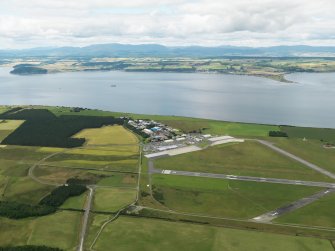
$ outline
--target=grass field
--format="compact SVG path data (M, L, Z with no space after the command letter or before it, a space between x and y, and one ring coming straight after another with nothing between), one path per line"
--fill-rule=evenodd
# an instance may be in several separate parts
M113 146L82 149L74 149L69 151L65 153L60 154L49 159L44 163L52 166L69 167L83 168L90 169L95 169L103 171L131 171L136 172L138 167L139 149L137 145L121 145L117 146Z
M180 212L195 213L210 216L229 218L249 219L282 206L289 204L289 203L320 191L318 188L305 187L290 185L250 182L223 180L206 178L160 175L161 174L152 176L153 186L153 194L154 198L168 208Z
M252 124L244 123L239 123L219 121L199 119L186 118L170 117L166 119L162 118L159 121L170 126L181 130L185 132L198 131L202 129L202 132L206 134L211 134L239 136L257 137L262 136L268 136L269 131L275 131L279 130L279 126L263 125Z
M116 212L126 206L134 202L136 197L136 190L134 189L130 189L108 188L97 188L95 193L93 205L93 210L95 211L106 212Z
M284 126L280 126L281 132L282 131L286 132L290 138L300 138L313 139L326 141L335 143L335 129L312 128L300 127Z
M59 248L70 251L74 251L78 242L78 235L81 218L81 214L75 212L63 211L52 215L36 218L30 218L22 220L11 220L4 218L0 218L0 246L15 245L45 245Z
M98 183L98 185L104 186L123 187L136 187L137 183L137 179L138 175L134 174L129 174L113 173L108 177L101 179Z
M64 202L61 207L63 209L77 209L79 210L84 209L85 204L87 197L88 192L85 192L79 196L71 197Z
M131 132L127 130L122 126L103 126L105 127L94 129L86 129L80 132L73 137L80 138L85 138L86 140L86 145L102 145L125 144L136 144L138 143L138 139L136 135Z
M335 194L331 194L311 204L300 209L283 216L275 220L276 222L283 223L291 223L305 225L315 226L328 227L335 228L335 216L334 212L335 198Z
M253 251L265 251L269 250L274 251L334 251L329 241L312 238L299 237L249 231L221 228L202 225L190 224L148 219L124 217L121 217L116 221L108 225L102 233L93 250L100 251L109 250L112 245L116 250L123 251L140 251L144 250L157 251L185 250L202 251L240 251L244 250Z
M13 161L19 164L21 163L28 164L34 163L51 154L52 153L43 150L39 150L42 148L37 147L15 146L7 146L3 148L0 148L0 167L2 167L1 162L4 161ZM54 151L57 151L57 148L55 148Z
M28 177L23 177L19 178L15 177L9 177L5 186L4 191L2 195L2 200L14 201L18 201L22 203L31 204L36 204L44 197L53 190L52 186L43 185L36 182Z
M61 184L66 183L67 180L71 178L77 178L75 179L86 180L90 184L95 184L104 179L111 177L113 174L110 172L99 171L91 170L79 169L63 167L41 165L36 167L33 174L41 180L49 182Z
M323 143L318 140L310 140L304 141L301 139L271 139L272 143L273 142L279 147L306 160L323 168L335 173L335 149L326 149L323 147Z
M101 214L91 213L90 218L91 219L90 222L88 229L88 231L86 237L85 245L86 249L84 250L89 250L90 247L93 242L93 241L97 235L97 234L101 227L105 222L115 216L112 214Z
M213 173L220 173L236 175L279 178L295 179L321 181L331 181L331 179L316 172L295 161L288 158L256 142L248 141L244 143L217 146L208 148L204 150L166 158L155 160L155 167L160 169L193 171Z
M0 106L0 114L1 114L11 109L11 107L7 106Z
M53 189L53 187L40 184L28 177L28 169L39 160L49 155L49 152L40 151L40 148L36 147L8 146L4 148L0 148L0 200L18 201L29 204L36 204L46 195Z

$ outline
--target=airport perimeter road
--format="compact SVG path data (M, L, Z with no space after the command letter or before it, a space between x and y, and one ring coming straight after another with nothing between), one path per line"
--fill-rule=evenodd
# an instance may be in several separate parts
M206 173L194 172L184 171L166 170L162 170L154 169L152 166L150 169L150 173L156 173L170 175L188 176L195 177L201 177L232 180L247 181L257 182L272 183L284 184L293 185L310 186L314 187L335 188L335 183L317 182L310 181L292 180L283 179L269 178L258 177L244 176L240 176L220 174Z
M275 146L274 145L273 143L263 140L258 140L256 141L266 146L279 153L297 161L312 169L329 177L335 179L335 174L332 173L322 168L307 161L288 152L282 149Z
M320 192L311 196L301 199L286 206L279 208L275 210L256 217L251 220L257 222L266 223L270 222L274 219L288 213L303 207L314 202L331 193L335 193L335 189L333 188L334 189L329 189Z
M83 218L81 232L79 237L80 242L78 247L78 251L83 251L84 249L84 245L85 237L87 230L88 220L91 208L93 195L94 193L94 188L92 187L88 187L89 191L88 199L87 199L84 216Z

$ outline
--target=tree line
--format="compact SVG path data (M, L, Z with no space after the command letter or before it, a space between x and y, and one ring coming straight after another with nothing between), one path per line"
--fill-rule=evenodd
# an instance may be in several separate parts
M0 119L7 119L26 120L23 124L6 138L2 142L3 144L12 145L40 146L70 148L82 146L85 142L85 139L81 138L71 138L73 135L86 128L98 128L107 125L115 125L113 124L123 125L124 120L118 118L110 117L87 116L75 115L63 115L58 117L48 110L46 109L27 109L15 108L1 115L0 114Z

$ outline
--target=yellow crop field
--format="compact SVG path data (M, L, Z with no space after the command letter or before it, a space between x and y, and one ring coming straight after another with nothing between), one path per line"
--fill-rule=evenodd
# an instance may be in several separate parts
M11 133L21 125L24 121L22 120L0 120L0 143L3 140Z
M105 126L100 128L94 129L87 129L83 130L75 135L74 137L77 138L85 138L87 142L86 144L89 145L101 145L124 144L137 144L138 142L138 138L134 134L127 130L122 126Z

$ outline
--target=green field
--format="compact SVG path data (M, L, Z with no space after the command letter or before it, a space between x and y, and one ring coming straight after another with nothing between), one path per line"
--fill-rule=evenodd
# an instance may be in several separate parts
M43 185L33 180L28 177L18 178L14 177L10 177L7 181L2 190L0 186L0 191L3 190L3 194L2 195L1 200L18 201L22 203L31 204L36 204L44 197L53 190L52 186Z
M8 146L0 148L0 167L8 167L8 165L6 165L2 166L2 161L12 161L18 164L32 164L51 154L52 152L46 151L46 149L53 149L53 152L58 152L60 150L57 148L43 148L35 147L15 146Z
M95 192L93 205L93 209L94 211L105 212L116 212L126 206L134 202L136 197L136 190L132 189L108 188L97 188Z
M173 117L168 117L167 119L163 118L158 120L161 122L170 126L181 130L185 132L197 131L201 130L204 134L212 134L238 136L258 137L261 136L268 136L269 131L275 131L279 129L279 126L264 125L243 123L239 123L220 121L187 118Z
M127 130L122 126L105 126L101 128L91 129L85 129L82 131L73 136L73 137L78 138L85 138L86 140L86 145L97 145L130 144L136 144L138 143L138 139L136 135L131 132Z
M7 106L0 106L0 114L1 114L11 109L11 107Z
M0 246L17 245L46 245L52 247L56 247L67 250L75 251L78 243L78 235L81 218L81 213L64 211L52 215L36 218L30 218L22 220L11 220L4 218L0 218Z
M134 174L129 174L113 173L108 177L101 179L98 183L98 185L104 186L121 187L135 187L137 184L138 175Z
M279 147L308 161L330 171L331 172L335 172L335 149L326 149L323 147L323 143L318 140L310 140L304 141L301 139L271 139L272 143L273 142Z
M79 196L72 197L66 200L62 206L60 207L63 209L84 209L84 207L87 197L88 192L86 192Z
M36 147L8 146L4 148L0 148L0 200L18 201L22 203L33 204L37 203L54 188L53 187L40 184L28 177L28 169L39 160L49 155L51 152L40 151L40 148Z
M137 145L121 145L117 146L101 147L90 148L86 148L74 149L50 158L43 164L47 164L51 166L56 166L72 168L71 167L79 168L94 169L104 171L125 171L136 172L138 168L139 148Z
M195 177L175 176L157 174L152 176L153 188L153 197L167 208L179 212L193 213L210 216L214 216L226 218L250 219L266 212L270 211L317 192L321 190L318 188L278 184L236 181Z
M335 129L314 128L300 127L285 126L281 126L281 131L283 131L287 133L290 139L291 138L301 138L321 140L335 143Z
M283 216L275 220L276 222L283 223L297 224L315 226L335 228L335 216L334 212L335 198L335 194L330 194L311 204L300 209Z
M100 230L102 225L108 220L114 217L114 215L112 214L100 214L92 213L90 217L92 217L91 218L86 238L85 244L86 250L90 250L89 249L97 235L99 230Z
M269 250L274 251L334 251L329 241L320 239L300 237L240 230L221 228L202 225L190 224L148 219L125 217L121 217L116 221L109 224L102 233L93 249L97 251L109 250L111 246L119 251L144 251L148 250L153 251L189 250L198 251L265 251ZM99 217L97 220L102 221Z
M249 176L280 178L305 180L322 181L331 181L331 179L316 172L295 161L288 158L258 143L258 142L247 141L244 143L221 145L208 148L204 150L155 160L155 167L159 169L176 170L182 170L199 172L218 173Z

